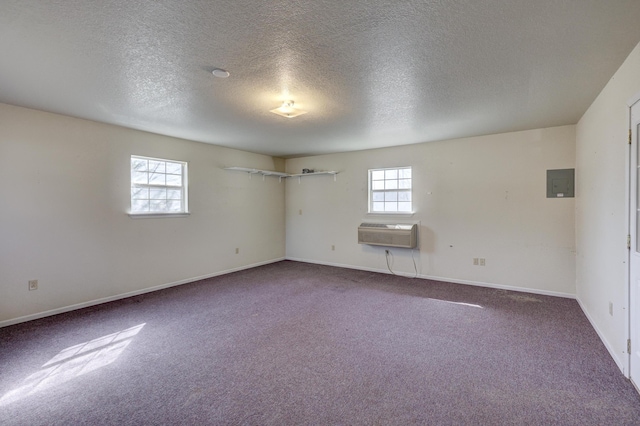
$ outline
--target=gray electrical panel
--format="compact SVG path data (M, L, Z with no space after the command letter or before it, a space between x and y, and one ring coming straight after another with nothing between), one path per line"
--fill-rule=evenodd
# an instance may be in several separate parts
M575 169L558 169L554 170L547 170L547 198L573 198L575 190Z

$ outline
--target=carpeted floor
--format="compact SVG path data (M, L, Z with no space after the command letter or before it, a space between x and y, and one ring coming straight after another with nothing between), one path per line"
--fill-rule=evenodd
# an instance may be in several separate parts
M640 397L622 375L574 300L497 290L285 261L99 306L0 329L0 425L144 424L315 425L341 424L356 425L418 424L441 425L482 424L640 425Z

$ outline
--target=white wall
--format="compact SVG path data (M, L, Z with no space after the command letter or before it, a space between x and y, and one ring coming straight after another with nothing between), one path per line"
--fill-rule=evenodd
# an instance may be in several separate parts
M281 168L283 163L280 159L132 130L104 124L0 104L0 325L12 323L19 318L97 300L276 260L284 257L284 183L279 183L277 178L249 178L247 174L222 170L224 166L241 166L268 169ZM189 197L191 216L182 218L131 219L127 214L130 204L130 158L131 154L189 161ZM40 280L38 291L27 291L30 279Z
M627 139L629 123L627 100L640 91L640 46L638 44L577 124L576 131L577 195L576 201L577 261L577 297L595 327L613 355L621 369L625 369L626 359L625 354L628 316L626 302L628 290L626 276L627 267L626 170L628 158L628 148ZM613 317L609 313L609 302L613 302L614 310Z
M300 173L303 168L339 171L336 182L329 176L310 176L286 181L287 258L382 271L386 270L384 248L357 244L357 225L364 221L420 222L420 249L416 256L419 275L458 282L480 284L560 295L575 295L575 250L574 198L546 199L546 169L574 168L575 162L575 126L559 127L374 150L292 159L286 161L287 173ZM412 165L413 180L414 213L411 217L367 215L367 169ZM409 249L393 249L395 271L411 274L414 270ZM474 257L486 258L486 267L472 266Z

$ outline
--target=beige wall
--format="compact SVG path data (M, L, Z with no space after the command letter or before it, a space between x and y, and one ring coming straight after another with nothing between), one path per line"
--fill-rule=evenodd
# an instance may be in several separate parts
M286 161L287 172L300 173L303 168L339 171L336 182L329 176L312 176L286 180L287 258L386 272L385 248L357 244L357 225L365 221L420 222L420 249L415 255L419 275L458 282L534 291L539 293L569 296L575 295L575 267L574 198L546 199L546 170L575 167L575 126L559 127L374 150L292 159ZM412 165L414 207L413 216L384 216L367 214L368 169ZM414 268L410 250L393 249L395 271L413 275ZM474 257L486 258L486 267L473 266Z
M25 316L31 318L52 310L62 310L70 306L112 297L276 260L284 257L284 183L279 183L277 178L249 179L247 174L222 170L223 166L240 166L270 169L282 166L282 161L271 157L141 132L104 124L0 104L0 325L5 325ZM129 163L131 154L187 161L189 165L190 216L182 218L133 219L128 216L130 183ZM28 280L39 279L38 291L28 291Z
M626 275L627 267L626 237L627 233L626 175L628 156L627 138L629 123L627 100L640 91L640 45L638 45L615 74L578 123L576 129L577 198L576 206L577 256L577 298L621 369L627 369L626 345L628 316L627 298L628 288ZM613 303L613 315L609 315L609 303Z

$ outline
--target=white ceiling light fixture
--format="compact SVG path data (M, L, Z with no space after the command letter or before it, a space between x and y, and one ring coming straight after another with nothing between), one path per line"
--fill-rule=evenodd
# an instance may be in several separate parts
M292 118L306 113L306 111L301 110L294 107L294 101L290 100L291 101L284 101L282 105L278 108L269 111L279 115L288 118Z
M225 78L229 77L230 73L227 71L222 69L216 68L212 70L212 74L216 77L221 78Z

